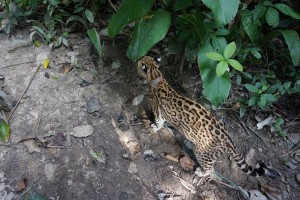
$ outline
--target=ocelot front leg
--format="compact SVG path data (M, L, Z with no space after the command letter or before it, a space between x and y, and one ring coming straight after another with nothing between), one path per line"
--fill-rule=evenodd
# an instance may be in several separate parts
M161 128L163 128L164 123L165 121L161 116L160 112L159 111L158 105L155 101L151 99L151 107L152 111L154 114L155 119L155 123L150 126L152 127L154 132L158 132Z

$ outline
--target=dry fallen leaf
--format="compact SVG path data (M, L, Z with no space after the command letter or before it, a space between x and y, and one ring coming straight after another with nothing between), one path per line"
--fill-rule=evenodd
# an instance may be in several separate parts
M26 187L26 179L22 178L19 180L18 181L16 186L16 190L19 192L25 189Z
M42 63L45 70L46 69L47 69L49 65L50 60L49 59L45 59L45 61L44 59Z
M60 73L64 73L65 74L72 70L73 68L71 65L67 64L66 64L62 66L59 70Z

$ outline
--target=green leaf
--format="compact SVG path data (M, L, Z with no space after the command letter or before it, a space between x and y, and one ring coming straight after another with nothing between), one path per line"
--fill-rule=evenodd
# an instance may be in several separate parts
M218 77L221 77L228 69L228 63L225 61L220 61L217 66L216 69L216 73Z
M67 24L72 21L78 21L82 23L86 28L87 30L88 28L86 27L88 27L86 22L84 18L81 17L76 15L73 15L71 16L67 19L66 24Z
M276 28L279 24L279 14L277 10L271 7L269 7L266 13L266 20L268 24L274 28Z
M240 1L238 0L229 0L231 1L223 0L202 0L202 1L205 5L211 9L215 17L215 19L218 25L225 25L229 23L235 16L237 13Z
M94 27L93 29L89 29L87 32L89 38L94 46L97 50L98 53L101 57L102 50L101 46L100 37L98 33Z
M7 122L5 121L1 118L0 119L0 138L2 142L2 143L6 143L9 140L10 136L10 128ZM0 114L1 115L0 118L2 115Z
M228 63L234 68L239 71L243 71L243 67L237 60L233 59L228 59Z
M210 52L206 54L207 57L212 60L216 61L220 61L224 60L224 58L221 54L214 52Z
M262 94L259 99L258 103L259 107L264 108L266 107L267 101L265 94Z
M116 14L114 15L109 23L108 28L108 32L110 37L115 37L121 30L125 25L130 23L133 21L142 17L147 13L149 12L154 2L154 0L142 0L144 1L138 0L123 0L121 4L120 8Z
M272 102L277 101L277 100L276 96L275 96L271 94L263 94L268 102Z
M161 10L157 10L157 11L150 12L148 17L141 19L136 23L134 31L128 48L126 53L128 57L129 58L133 61L135 61L146 54L155 44L164 38L167 33L170 26L171 20L171 16L169 12Z
M236 46L235 42L232 42L228 44L225 49L224 54L225 59L227 59L231 57L234 53L236 50Z
M256 49L251 49L250 51L252 55L258 59L260 59L262 57L259 51L255 50Z
M74 13L73 11L74 14L82 11L83 9L84 11L84 7L77 7L79 8L75 8Z
M85 11L85 15L89 22L94 23L94 16L92 12L90 11L92 10L86 9Z
M202 80L203 80L204 93L212 103L216 106L220 106L227 98L228 97L231 85L230 77L229 73L225 73L223 76L219 77L216 74L216 69L215 62L210 59L206 57L207 52L211 52L214 51L214 50L210 43L206 43L206 45L200 48L199 48L197 57L198 61L198 64Z
M257 93L256 94L259 92L257 88L254 86L250 84L244 84L244 87L249 91L253 93Z
M248 102L248 106L250 107L255 105L257 101L257 97L255 96L251 96Z
M175 2L174 7L174 11L177 11L182 10L188 7L193 5L193 0L179 0Z
M41 42L38 40L34 40L33 43L36 47L40 47L41 46Z
M290 52L290 57L291 55L293 65L295 66L299 65L300 61L300 43L299 36L297 32L293 30L281 30L280 33L284 36L285 40L286 43Z
M288 6L284 4L275 4L275 6L278 10L286 15L287 15L296 19L300 19L300 13L299 13L295 11L291 8Z

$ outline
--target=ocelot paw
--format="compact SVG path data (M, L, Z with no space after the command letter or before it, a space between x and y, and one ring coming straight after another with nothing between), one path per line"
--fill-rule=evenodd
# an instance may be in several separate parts
M152 124L151 125L151 126L153 130L153 132L157 133L155 132L158 132L162 127L163 129L163 125L158 124L156 123L157 124L154 123Z
M195 174L199 177L206 177L210 175L214 170L213 169L204 171L204 173L198 166L195 171Z

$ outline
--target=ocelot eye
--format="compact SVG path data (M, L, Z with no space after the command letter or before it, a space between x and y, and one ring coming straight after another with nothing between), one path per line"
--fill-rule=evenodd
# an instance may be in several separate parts
M142 70L146 73L147 73L147 69L145 65L143 63L142 68Z

